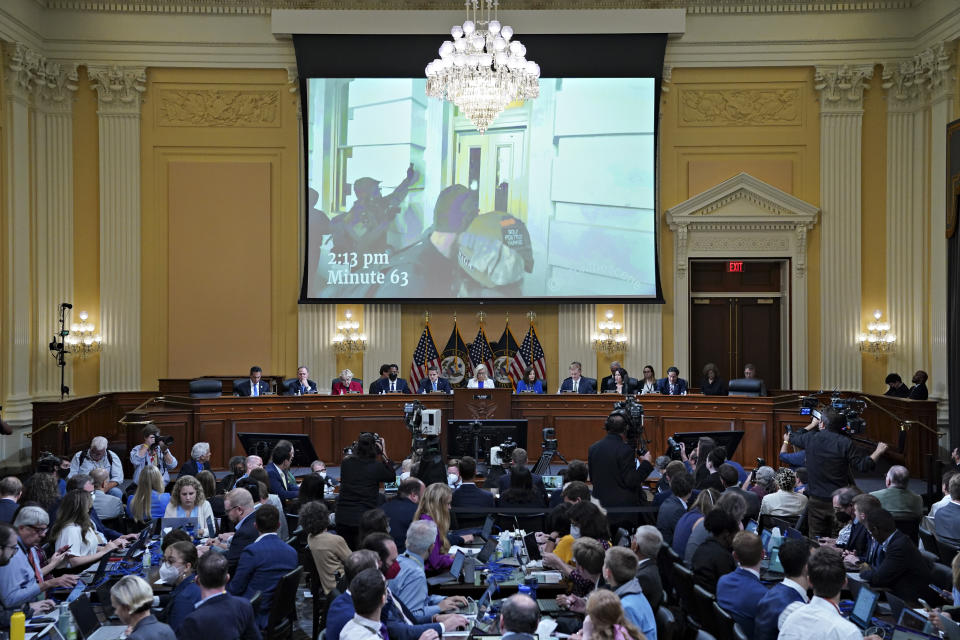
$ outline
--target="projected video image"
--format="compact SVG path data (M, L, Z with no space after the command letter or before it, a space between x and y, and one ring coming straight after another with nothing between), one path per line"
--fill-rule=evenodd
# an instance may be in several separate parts
M308 238L305 292L306 299L380 298L657 297L654 196L654 80L650 78L541 78L539 99L507 107L483 136L450 104L426 97L424 79L313 79L307 81Z

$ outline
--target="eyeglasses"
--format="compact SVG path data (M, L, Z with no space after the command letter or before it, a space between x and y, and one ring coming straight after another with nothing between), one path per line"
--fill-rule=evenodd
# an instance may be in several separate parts
M27 525L27 527L31 529L35 532L39 534L43 534L44 533L48 530L48 526L32 525Z
M10 545L0 545L0 548L14 550L18 548L18 544L14 543L16 544Z

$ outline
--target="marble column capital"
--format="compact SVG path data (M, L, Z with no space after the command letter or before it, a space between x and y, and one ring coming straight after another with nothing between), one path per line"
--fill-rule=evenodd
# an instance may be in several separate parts
M93 65L88 68L88 74L91 80L91 88L97 92L99 112L103 115L139 115L141 105L146 87L146 71L144 67L123 67L116 65Z
M855 113L862 113L864 91L870 87L869 81L873 74L873 65L838 65L836 66L816 66L814 79L815 89L820 93L821 115Z

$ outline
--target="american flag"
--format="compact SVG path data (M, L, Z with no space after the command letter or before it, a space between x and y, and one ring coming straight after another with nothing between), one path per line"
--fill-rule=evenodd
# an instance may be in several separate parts
M487 369L489 379L494 380L495 378L494 361L495 357L486 335L483 327L481 326L475 339L471 345L469 351L470 360L475 367L481 364L485 364Z
M409 380L411 384L411 389L415 392L419 388L419 384L422 379L426 377L429 366L433 365L440 368L440 357L428 324L427 324L424 329L414 353L411 367Z
M527 366L533 366L537 379L546 381L546 370L545 355L532 323L521 345L512 362L510 372L515 380L522 380Z

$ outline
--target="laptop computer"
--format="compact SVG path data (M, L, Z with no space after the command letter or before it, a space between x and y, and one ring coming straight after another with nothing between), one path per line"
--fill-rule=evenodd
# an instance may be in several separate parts
M879 598L879 593L873 591L867 587L862 585L859 590L852 610L848 619L862 630L870 626Z
M765 552L769 552L769 546L772 536L771 532L768 530L762 530L760 535L761 535L762 544Z
M99 620L87 595L84 594L69 604L70 611L73 616L83 640L117 640L123 635L127 627L126 625L102 625Z
M555 475L545 475L541 476L544 486L547 492L551 492L561 490L563 486L563 476Z
M525 535L523 539L529 561L537 561L542 559L542 557L539 546L536 539L536 532L532 532Z
M199 529L199 519L196 517L164 517L161 521L160 531L164 534L175 529L181 529L192 534Z
M486 564L490 560L497 548L498 544L498 540L495 538L491 538L486 541L484 545L476 555L476 559L479 563Z
M449 572L435 576L427 578L428 585L435 586L458 580L464 564L465 556L460 550L455 555Z
M897 625L908 629L925 632L929 632L932 627L929 621L928 615L922 614L909 607L903 607L897 619Z
M938 635L932 635L922 632L902 627L898 625L893 628L893 632L891 636L891 640L939 640L940 636Z
M109 620L113 619L117 619L112 603L110 595L110 590L119 580L119 578L112 578L96 588L97 599L103 611L105 619Z

